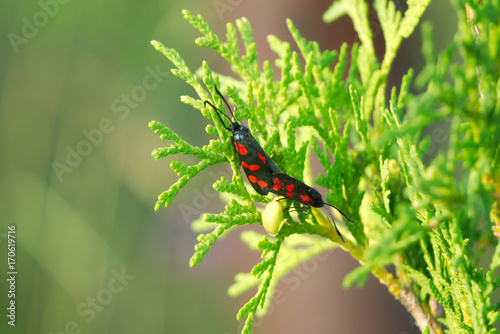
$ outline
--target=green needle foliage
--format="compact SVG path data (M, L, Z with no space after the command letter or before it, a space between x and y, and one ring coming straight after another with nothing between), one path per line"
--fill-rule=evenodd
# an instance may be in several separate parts
M302 263L338 248L348 251L361 265L344 279L344 286L362 285L370 274L374 275L414 317L416 323L424 333L498 333L494 326L500 318L499 305L492 302L491 295L500 284L495 272L500 263L500 95L500 8L498 0L468 1L452 0L458 19L456 35L443 52L436 52L432 39L433 31L429 24L422 24L424 69L416 75L410 68L399 87L387 87L387 79L401 42L414 32L430 0L409 0L407 10L401 13L391 1L377 0L373 3L385 41L385 52L381 62L376 57L367 3L362 0L338 0L324 13L324 20L330 22L345 14L351 18L359 37L359 44L344 45L337 51L321 51L318 43L305 40L290 20L286 23L299 52L293 52L290 44L270 35L267 41L277 56L273 64L266 59L259 65L250 23L244 18L228 24L225 41L213 33L203 18L184 10L183 15L203 36L196 40L197 45L214 49L230 63L237 79L216 75L205 61L196 75L187 67L179 54L156 41L151 43L174 64L173 73L194 88L199 97L182 96L181 101L199 110L210 122L205 131L218 138L203 147L192 146L160 122L152 121L149 127L171 146L153 151L155 159L180 154L190 154L201 160L192 167L175 161L170 165L179 176L178 181L160 195L155 209L169 205L189 180L211 165L229 163L234 171L231 180L221 177L213 186L228 204L221 214L203 214L202 219L213 231L200 235L190 265L197 266L222 234L241 225L262 224L262 206L271 202L271 196L261 196L248 186L227 131L212 109L204 107L204 100L213 101L222 111L225 107L213 88L220 87L234 105L239 119L247 120L252 133L281 170L313 186L319 185L328 189L325 199L345 212L354 222L340 226L346 238L345 244L340 241L329 220L315 209L311 214L282 213L265 215L285 220L284 225L274 237L254 232L242 232L241 238L251 248L262 252L262 260L248 273L240 273L228 292L236 296L257 286L257 293L240 310L237 317L245 321L243 333L251 332L254 317L265 315L278 282L282 277ZM311 173L311 157L314 153L325 170L314 179Z

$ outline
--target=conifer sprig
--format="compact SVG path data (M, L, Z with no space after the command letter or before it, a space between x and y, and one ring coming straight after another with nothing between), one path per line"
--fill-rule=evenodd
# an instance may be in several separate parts
M182 188L195 176L209 166L224 163L231 164L233 176L214 181L214 189L227 195L225 211L219 214L205 214L201 217L214 230L200 235L190 265L198 265L219 237L229 230L248 224L261 224L264 218L258 203L271 206L271 198L259 195L246 186L227 131L211 109L204 108L204 100L211 100L223 110L223 103L214 92L214 86L219 87L236 107L239 119L247 120L251 132L282 171L315 187L319 185L327 189L326 201L338 207L354 221L345 225L346 244L340 243L328 219L316 209L309 214L282 212L266 212L265 217L278 217L283 225L273 238L248 230L240 235L251 249L262 252L262 261L249 273L239 273L229 291L230 295L238 295L257 286L257 293L239 310L238 319L245 320L243 333L251 333L254 317L265 315L279 280L303 262L339 247L352 255L361 264L344 279L344 286L362 285L371 273L409 310L422 333L497 333L495 326L500 318L499 305L492 302L491 296L500 284L495 272L500 265L500 107L500 18L500 10L496 0L472 1L452 0L458 19L457 33L444 50L438 53L432 41L433 33L431 24L422 24L424 68L417 74L411 69L403 76L400 87L388 87L387 79L402 42L414 32L430 0L411 0L403 12L393 1L375 0L373 5L385 42L385 51L380 63L375 54L372 13L364 0L337 0L324 15L324 20L330 22L344 15L350 16L360 43L344 45L338 50L323 50L316 42L306 41L290 19L286 23L298 52L288 43L270 34L267 41L278 58L259 62L249 20L243 18L227 26L226 36L222 38L214 34L202 16L183 11L185 19L202 33L196 44L214 49L231 65L237 79L214 74L206 62L194 75L176 51L153 40L152 45L174 63L173 73L194 88L199 97L184 96L181 100L199 110L210 122L205 131L216 138L203 147L194 146L157 121L150 122L150 128L171 145L152 152L156 159L187 153L201 161L191 166L174 161L170 165L180 178L169 189L161 194L155 207L169 206ZM312 173L313 154L324 169L315 179ZM292 204L282 200L276 211ZM491 249L492 257L488 260L485 249ZM435 313L437 303L445 312ZM387 266L395 266L395 273L388 271Z

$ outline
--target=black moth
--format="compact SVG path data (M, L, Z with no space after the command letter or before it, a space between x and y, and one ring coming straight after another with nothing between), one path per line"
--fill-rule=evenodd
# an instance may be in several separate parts
M208 103L216 112L221 122L228 131L232 134L231 139L240 160L242 166L252 187L261 195L266 195L270 192L271 177L272 173L282 173L272 160L268 156L253 136L248 128L241 123L232 112L229 105L218 89L214 86L216 92L222 99L229 110L231 118L219 109L209 101L204 101L205 107ZM230 122L229 126L226 125L220 115L224 115Z
M255 139L248 128L241 123L231 109L228 103L215 85L214 88L216 93L220 96L231 115L230 117L219 109L209 101L204 102L205 108L208 103L217 113L217 115L224 126L232 134L231 139L240 160L242 166L252 187L261 195L266 195L271 192L289 199L297 201L303 204L306 208L313 207L319 208L329 206L335 209L348 221L352 222L340 209L324 201L321 195L317 190L294 178L280 171L273 161L269 157ZM333 222L336 231L342 241L345 242L342 235L338 229L334 219L330 211L326 210ZM229 126L226 125L220 115L224 115L230 122Z

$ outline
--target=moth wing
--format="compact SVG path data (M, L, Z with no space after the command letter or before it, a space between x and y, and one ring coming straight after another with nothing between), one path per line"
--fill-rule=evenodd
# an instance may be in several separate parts
M267 166L271 173L281 173L281 172L277 166L275 164L271 158L267 155L263 149L259 146L259 149L261 150L257 150L257 154L260 160Z
M271 176L271 186L269 191L278 195L283 196L290 199L298 201L306 205L311 205L310 189L312 188L300 181L284 173L273 173Z
M265 195L269 194L271 181L270 174L266 174L259 172L247 170L248 169L243 168L247 176L250 183L255 190L255 191L261 195Z
M271 175L274 173L281 173L278 168L265 152L260 145L259 145L252 136L252 140L242 144L233 140L233 143L240 160L240 162L246 175L252 186L260 195L267 195L270 189Z
M279 169L259 144L252 136L245 144L244 146L247 151L245 156L242 156L237 147L237 151L240 156L240 160L246 162L250 164L258 165L263 171L270 173L282 173Z

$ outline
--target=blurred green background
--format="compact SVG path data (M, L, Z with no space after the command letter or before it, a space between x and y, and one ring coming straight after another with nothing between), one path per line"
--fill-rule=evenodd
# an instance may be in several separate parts
M318 41L323 48L338 48L343 41L352 43L356 38L347 17L329 26L320 20L330 1L317 1L314 5L301 1L190 0L186 1L75 1L57 0L25 1L3 0L1 6L0 30L3 36L0 57L0 167L1 193L0 258L2 277L7 277L7 226L16 225L16 316L16 328L7 325L7 281L1 280L0 333L239 333L242 325L236 321L236 312L250 297L229 298L226 292L236 273L250 270L260 255L248 250L235 232L216 244L200 266L191 269L188 264L197 235L189 229L189 222L204 212L221 212L223 205L210 189L214 179L229 170L223 166L216 166L204 172L184 189L168 209L153 212L157 196L177 179L169 167L170 160L155 161L150 154L154 148L167 145L146 126L151 119L163 122L194 145L205 145L210 138L204 131L207 121L195 110L181 103L178 96L195 93L190 87L170 73L171 64L148 43L154 38L178 50L194 71L205 59L215 71L229 74L229 68L214 51L198 48L193 41L200 34L181 17L184 8L203 15L214 31L223 36L226 24L242 16L248 17L254 29L260 60L273 58L264 37L271 33L290 41L284 19L291 18L306 38ZM255 321L254 333L331 333L417 333L410 317L375 280L371 279L364 289L341 290L342 277L357 265L350 257L339 250L334 255L298 269L279 286L285 297L275 303L268 317ZM397 78L411 66L418 68L420 39L407 41L393 76ZM437 29L446 41L454 29L453 22L443 22ZM438 1L437 11L449 9L446 1ZM383 51L383 37L378 35L379 51Z

